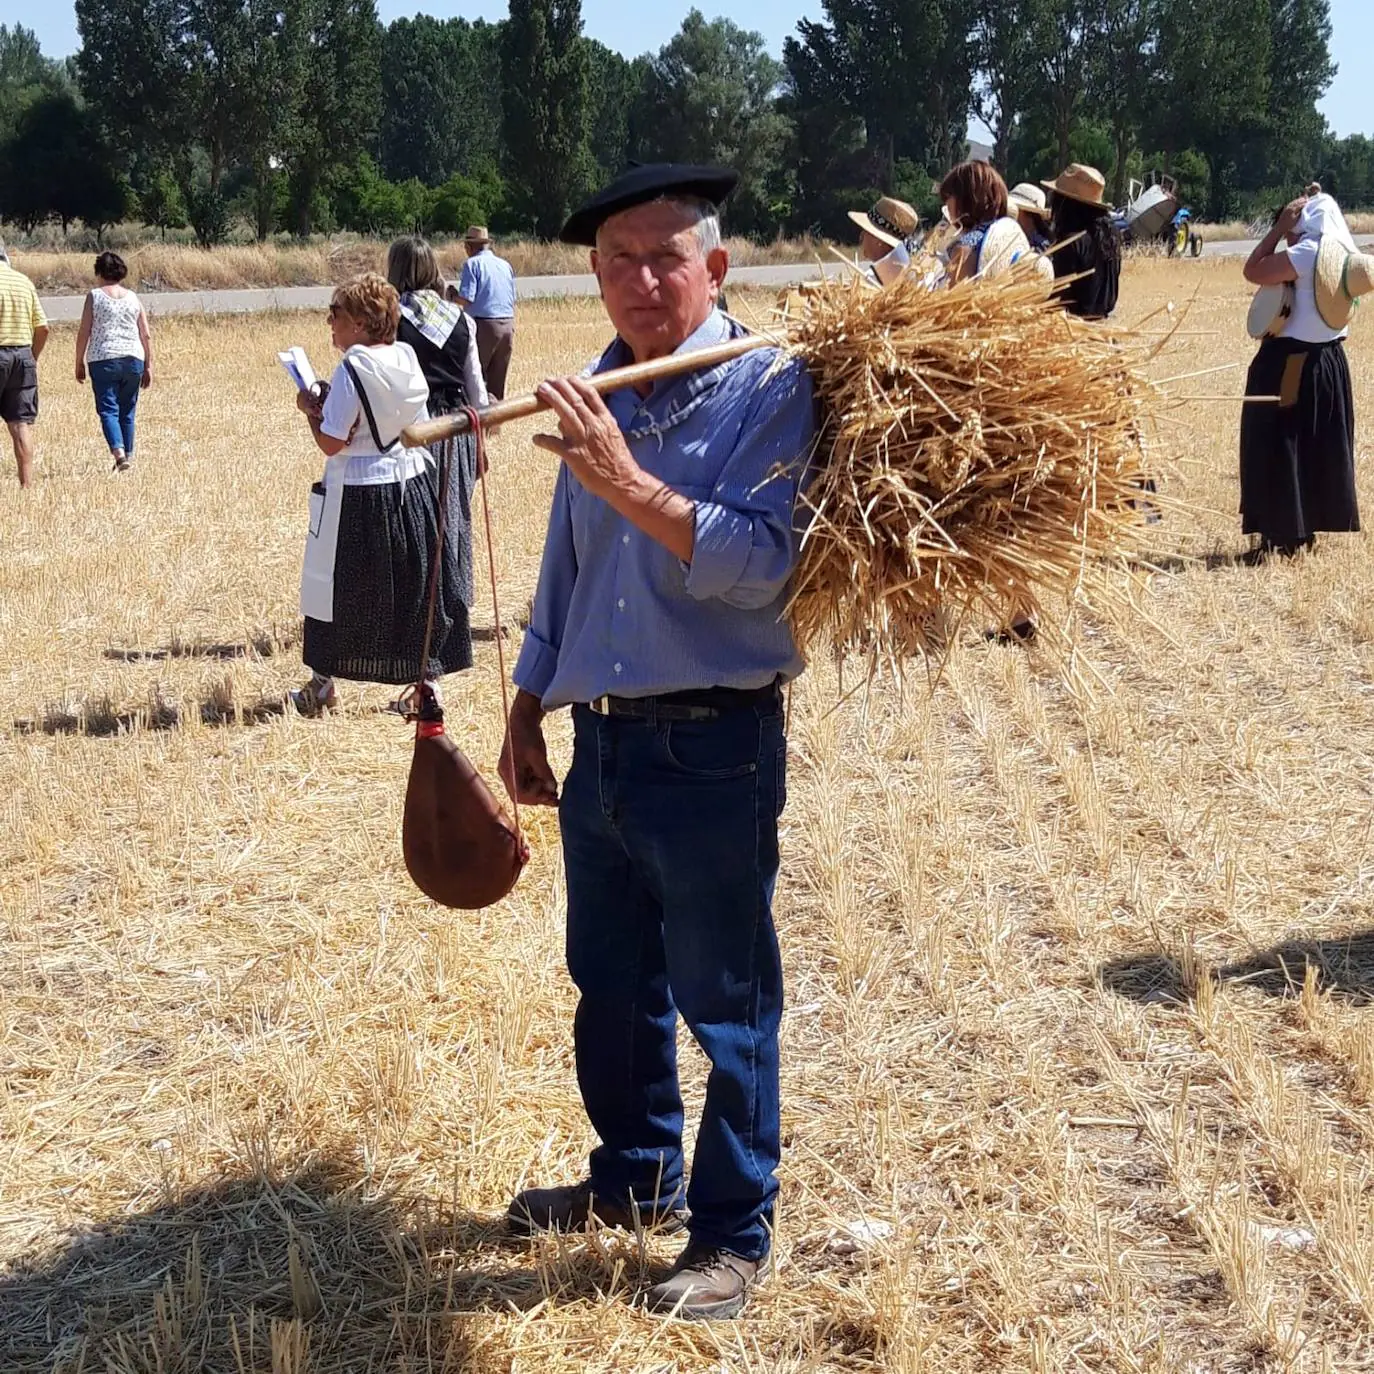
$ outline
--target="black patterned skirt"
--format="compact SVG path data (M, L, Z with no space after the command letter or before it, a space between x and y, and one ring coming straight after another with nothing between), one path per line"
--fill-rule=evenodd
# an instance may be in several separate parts
M406 684L419 679L426 624L430 561L437 534L441 465L449 465L448 509L430 656L423 675L434 678L472 666L469 612L472 600L471 499L476 473L475 447L470 437L462 436L433 447L433 460L404 484L352 485L343 488L335 563L332 623L305 617L302 660L319 675L390 684Z
M1245 394L1280 396L1280 403L1262 402L1243 406L1240 434L1241 513L1244 533L1258 533L1275 545L1299 545L1321 531L1358 531L1359 525L1354 463L1354 411L1349 367L1342 341L1319 344L1279 337L1264 340L1249 369Z

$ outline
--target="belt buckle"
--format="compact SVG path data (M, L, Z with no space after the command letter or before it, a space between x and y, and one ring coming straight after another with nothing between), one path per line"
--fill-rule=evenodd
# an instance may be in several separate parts
M609 698L603 694L603 696L593 699L588 703L589 709L594 713L603 716L609 716Z

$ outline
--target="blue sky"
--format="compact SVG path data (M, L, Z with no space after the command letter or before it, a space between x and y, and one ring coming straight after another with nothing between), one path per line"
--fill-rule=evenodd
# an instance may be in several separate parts
M1374 0L1331 0L1333 51L1341 70L1320 107L1338 136L1359 132L1374 135L1374 94L1360 74L1360 58L1374 52ZM690 0L582 0L586 33L630 56L657 48L668 40L692 5ZM73 52L79 44L71 0L0 0L0 23L23 23L36 31L46 52L57 57ZM821 0L747 0L728 9L712 0L698 0L698 5L709 17L721 13L762 32L775 54L800 17L822 15ZM471 19L504 17L508 6L504 0L378 0L383 21L420 12L446 17L460 14Z

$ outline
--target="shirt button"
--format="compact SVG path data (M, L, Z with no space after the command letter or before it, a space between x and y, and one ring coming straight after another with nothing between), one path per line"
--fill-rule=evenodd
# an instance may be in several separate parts
M614 670L616 674L621 674L623 665L618 662L614 664Z
M628 545L630 541L630 537L628 533L622 534L622 544Z
M626 603L624 598L620 598L618 601L618 608L623 611L625 608Z

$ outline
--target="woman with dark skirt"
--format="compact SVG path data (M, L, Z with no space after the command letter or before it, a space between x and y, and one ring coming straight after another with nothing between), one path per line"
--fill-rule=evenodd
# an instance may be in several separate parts
M1065 245L1054 252L1052 260L1057 281L1072 277L1060 289L1059 296L1067 312L1087 319L1108 319L1117 305L1121 267L1121 237L1110 219L1110 206L1104 201L1105 179L1094 167L1074 163L1065 168L1055 180L1041 183L1051 193L1051 242Z
M304 634L303 659L314 675L291 699L303 714L315 715L337 704L336 678L403 685L468 668L472 661L468 611L471 598L471 567L466 526L454 530L457 503L452 480L444 550L436 550L442 473L428 449L407 448L400 437L403 428L428 416L429 389L414 347L396 339L402 310L396 290L378 274L368 273L335 291L329 313L333 342L345 355L321 397L301 391L297 401L326 460L323 479L311 489L309 533L301 587ZM421 663L426 629L430 567L439 555L433 635L428 662Z
M1239 433L1242 531L1260 536L1245 561L1259 564L1274 554L1290 557L1314 544L1317 532L1359 530L1354 467L1354 415L1350 374L1343 342L1349 315L1325 296L1319 261L1355 253L1355 244L1337 203L1329 194L1296 198L1280 212L1273 227L1252 253L1244 268L1246 280L1258 286L1290 285L1289 314L1280 334L1264 338L1247 374L1246 395L1277 396L1279 401L1244 405Z

